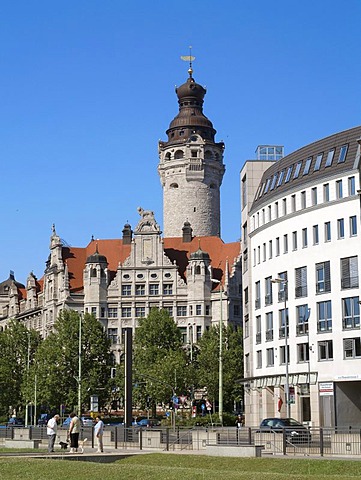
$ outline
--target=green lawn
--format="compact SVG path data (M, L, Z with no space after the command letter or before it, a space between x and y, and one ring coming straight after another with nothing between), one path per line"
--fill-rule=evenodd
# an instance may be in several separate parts
M236 479L263 480L285 479L289 480L308 479L343 480L361 477L361 462L319 459L304 459L254 458L250 459L214 457L180 454L146 454L132 456L111 464L103 464L79 461L28 458L0 457L0 480L7 480L19 479L28 480L87 480L91 479L112 480L230 480Z

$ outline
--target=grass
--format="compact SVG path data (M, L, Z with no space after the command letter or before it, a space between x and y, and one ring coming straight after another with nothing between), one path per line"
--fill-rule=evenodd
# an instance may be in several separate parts
M265 480L283 479L288 480L344 480L360 478L361 463L357 461L347 460L276 458L240 458L212 457L182 454L141 454L132 456L111 464L103 464L90 462L63 460L4 457L0 458L0 480L49 480L89 480L93 479L110 480L182 480L186 479L199 480L232 480L236 479L259 480L261 476Z

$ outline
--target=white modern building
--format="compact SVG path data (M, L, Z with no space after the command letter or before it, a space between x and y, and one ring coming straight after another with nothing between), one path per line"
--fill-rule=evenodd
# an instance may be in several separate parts
M360 299L359 276L361 251L360 234L360 161L361 127L356 127L333 135L306 146L276 161L255 160L246 162L241 172L243 280L244 362L245 411L246 425L258 425L263 417L289 416L315 426L361 426L361 376Z

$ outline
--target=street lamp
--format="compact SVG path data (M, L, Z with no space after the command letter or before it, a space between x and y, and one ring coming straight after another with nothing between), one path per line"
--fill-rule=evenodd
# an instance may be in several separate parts
M211 278L211 281L220 284L220 306L219 329L219 399L218 404L219 402L219 409L218 407L219 413L220 422L223 426L223 327L222 296L222 285L221 281L213 278Z
M82 325L82 313L80 313L79 316L79 339L78 360L78 412L79 418L81 415L81 386L82 366L81 360L82 342L82 337L81 333Z
M287 416L289 419L291 415L290 412L290 406L289 383L289 376L288 353L288 319L287 300L288 284L288 280L284 278L276 278L272 279L272 283L283 284L284 286L284 298L285 332L285 371L286 375L285 388L285 396Z

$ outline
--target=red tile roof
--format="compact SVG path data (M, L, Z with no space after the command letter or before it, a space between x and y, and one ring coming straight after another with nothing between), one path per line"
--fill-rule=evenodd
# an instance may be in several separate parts
M209 254L213 270L213 277L224 281L224 273L227 259L231 266L240 253L240 242L235 242L226 244L218 237L199 237L193 238L191 242L183 242L182 237L164 239L164 248L167 255L171 261L175 260L179 268L180 275L185 279L185 274L186 268L190 254L196 251L200 248ZM108 261L108 269L115 274L120 261L122 264L130 254L131 245L123 245L122 239L107 239L105 240L95 240L90 242L85 248L67 247L63 247L63 258L68 267L69 274L70 288L72 292L81 291L83 288L83 271L87 257L95 253L97 247L100 255L105 255Z

